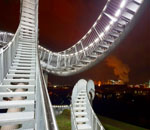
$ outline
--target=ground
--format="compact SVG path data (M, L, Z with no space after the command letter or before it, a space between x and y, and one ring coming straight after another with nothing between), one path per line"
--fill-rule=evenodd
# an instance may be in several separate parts
M129 124L119 121L111 119L106 117L101 116L97 116L100 118L101 122L103 125L105 129L106 130L146 130L146 129L136 126ZM56 117L57 122L59 129L60 130L71 130L71 123L70 114L70 110L64 110L62 114L57 116Z

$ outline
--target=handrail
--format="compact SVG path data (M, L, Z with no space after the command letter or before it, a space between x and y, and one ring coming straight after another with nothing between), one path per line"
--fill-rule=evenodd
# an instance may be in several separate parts
M90 107L90 110L92 114L90 115L94 116L90 118L92 118L91 123L91 125L94 119L98 125L93 124L92 126L92 130L104 130L104 128L100 121L96 115L93 109L89 100L90 100L90 98L89 94L91 90L87 89L90 88L94 89L95 88L94 83L92 80L89 80L86 86L87 98L87 104L88 102L87 107ZM93 98L95 97L90 97ZM94 92L95 94L95 91ZM100 128L97 128L98 127Z
M36 56L36 64L35 68L36 67L35 71L36 77L35 88L36 86L35 95L35 124L33 124L34 128L37 130L58 130L55 117L53 110L52 105L50 101L49 96L47 91L47 87L45 82L44 79L39 60L38 51L38 0L35 0L35 37L35 43L32 43L36 45L36 52L35 50ZM9 70L15 55L16 51L18 47L18 41L21 25L21 21L22 15L19 16L21 16L20 21L20 23L16 32L14 35L13 39L5 46L0 49L0 84L2 83L4 78L8 72L8 70ZM21 9L22 11L22 7L21 5Z
M36 60L36 64L37 62L36 67L36 96L37 100L36 107L36 113L37 129L39 130L43 130L41 129L48 130L58 130L58 129L54 113L50 99L48 93L47 89L47 85L46 85L42 69L41 69L39 56L38 49L38 41L39 43L38 38L38 6L39 0L36 0L36 21L35 19L36 25L35 23L36 27L36 40L35 38L37 47L36 52L37 50ZM41 117L43 121L44 120L43 125L41 122ZM40 106L41 104L42 106L42 107Z
M10 42L9 40L9 42L5 47L4 45L1 49L0 47L0 71L1 69L0 76L0 84L2 83L4 78L8 72L8 68L9 69L11 65L16 52L17 46L18 37L20 28L20 23L18 27L18 28L14 36Z
M78 122L77 124L74 110L74 105L76 101L76 99L79 93L84 90L86 92L85 99L84 103L86 104L85 107L86 108L85 112L87 113L87 117L89 121L88 123L91 127L91 130L104 130L104 128L97 117L94 111L93 110L93 109L89 100L93 101L95 90L94 82L91 80L90 79L87 83L86 80L81 79L81 80L78 81L74 87L72 93L71 114L72 130L79 130L79 128L77 126ZM91 100L90 98L90 93L92 93L92 94Z
M47 85L46 85L42 69L40 66L40 61L38 60L38 66L37 66L39 69L38 68L39 72L39 76L38 74L37 82L39 81L41 83L37 83L37 90L38 91L40 91L41 95L41 101L43 102L39 103L38 101L37 107L42 104L43 110L43 114L45 117L44 116L45 123L45 127L44 127L45 129L43 130L58 130L58 129L54 113L50 99L48 93L47 89ZM39 114L40 110L37 109L37 114ZM40 130L41 126L39 126L38 129ZM37 97L39 96L38 93L37 91L37 96ZM38 115L37 119L39 117ZM38 120L40 121L39 118ZM40 58L36 58L38 59Z

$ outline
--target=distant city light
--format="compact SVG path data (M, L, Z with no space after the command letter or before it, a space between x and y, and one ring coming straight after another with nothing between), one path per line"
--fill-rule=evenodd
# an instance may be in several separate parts
M55 85L52 87L56 88L58 86Z

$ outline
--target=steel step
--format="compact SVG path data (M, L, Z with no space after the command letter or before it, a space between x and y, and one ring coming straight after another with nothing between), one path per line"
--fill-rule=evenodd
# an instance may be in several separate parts
M4 85L8 85L12 83L28 83L28 85L34 85L35 83L35 79L4 79L3 83Z
M92 130L91 126L87 124L79 124L78 126L77 124L78 130Z
M5 91L3 92L9 91L6 89L19 89L17 88L24 89L28 89L28 91L34 91L35 86L33 85L1 85L0 88L0 92Z
M29 108L34 107L34 100L16 100L18 101L15 100L13 101L0 101L0 109L4 109L14 107L12 108L16 108L21 107L21 108L26 107L31 107Z
M1 125L6 125L12 123L19 123L17 124L22 123L23 123L27 121L34 121L34 112L15 112L13 113L1 113L0 116L0 125L3 124Z
M9 74L16 74L14 73L19 74L17 73L26 74L35 74L35 71L31 71L23 70L9 70Z
M0 92L0 95L1 99L3 97L27 97L27 99L34 99L34 92L30 92L27 91L23 92Z

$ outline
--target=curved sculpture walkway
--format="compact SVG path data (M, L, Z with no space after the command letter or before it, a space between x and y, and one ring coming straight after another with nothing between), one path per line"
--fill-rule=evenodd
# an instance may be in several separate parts
M48 130L53 129L58 130L55 120L55 118L49 98L41 69L39 61L38 52L38 0L23 0L22 3L20 23L16 32L12 40L7 45L0 49L0 130L26 129L31 130L37 129L35 130Z
M91 80L87 81L83 79L82 79L78 81L74 87L72 93L72 97L71 112L72 130L104 130L104 128L97 117L92 108L92 100L94 99L95 95L95 89L94 82Z
M40 46L39 45L41 63L42 67L49 72L55 74L55 75L66 76L78 73L83 71L89 68L97 63L106 57L109 53L125 36L130 29L133 23L135 23L134 21L137 16L139 9L143 4L145 0L108 0L108 1L98 18L88 32L75 44L71 47L63 51L59 52L54 52L50 51L47 49Z
M108 1L102 12L87 34L75 44L71 47L61 52L52 52L40 46L38 48L38 0L21 0L21 14L20 23L16 32L12 40L5 46L0 49L0 111L4 111L0 113L0 129L4 130L13 129L26 129L49 130L51 129L58 130L51 104L43 77L43 75L40 64L38 53L40 54L41 64L44 69L54 74L64 76L81 72L97 63L97 62L101 60L120 42L121 38L125 35L137 14L139 9L143 4L145 0L108 0ZM94 97L94 89L92 80L87 83L85 80L80 80L75 86L72 97L72 129L82 129L87 130L100 129L104 129L94 113L90 104L90 102Z

